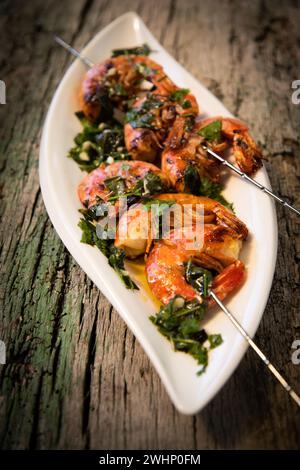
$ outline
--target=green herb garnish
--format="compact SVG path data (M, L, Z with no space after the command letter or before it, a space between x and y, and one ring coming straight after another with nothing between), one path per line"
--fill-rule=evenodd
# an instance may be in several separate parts
M143 55L148 56L152 51L149 46L145 43L143 45L131 48L124 48L116 49L112 50L112 57L116 57L122 55Z
M210 345L210 349L213 349L217 347L223 343L223 340L221 335L219 334L212 334L208 336L208 338Z
M205 298L201 304L196 300L188 301L180 296L176 296L165 306L161 307L158 313L154 316L150 317L151 321L157 326L160 332L172 342L175 350L186 352L196 359L201 368L198 372L198 375L202 374L205 370L208 364L208 354L210 350L215 348L221 344L223 340L220 334L215 334L207 335L204 329L200 329L200 323L204 318L208 305L206 298L209 296L209 289L212 279L212 273L208 270L194 264L191 257L187 263L185 275L187 281ZM209 345L203 344L208 340Z
M222 194L224 187L223 185L219 183L213 182L209 179L199 175L197 168L193 164L189 164L185 169L184 176L185 192L192 193L190 194L205 196L215 200L234 212L233 204L227 201Z
M221 121L217 120L212 122L198 131L198 135L202 136L206 140L210 142L220 142L221 140L222 134L221 136L222 125Z
M151 113L152 110L159 108L163 106L163 102L156 96L151 93L148 93L146 98L138 108L134 108L130 110L126 113L125 122L129 123L134 128L147 128L152 129L154 128L152 123L155 118L154 114Z
M201 184L200 176L198 171L195 165L191 164L189 164L186 168L184 172L184 191L187 192L197 195L199 194L199 188Z
M108 259L108 263L117 273L127 289L138 289L138 287L130 277L124 267L125 251L114 246L114 238L99 238L97 234L97 227L96 223L98 219L97 212L98 214L99 204L97 208L94 206L89 209L83 209L80 211L83 216L80 220L78 225L82 231L82 235L81 242L97 247ZM110 237L114 234L109 233ZM92 218L94 213L94 219Z
M199 193L200 195L208 197L215 200L223 205L233 212L234 212L234 208L233 203L228 202L224 197L222 193L224 186L220 183L213 182L207 178L203 177L201 177L201 181L199 189Z
M125 181L122 177L118 176L108 178L104 180L104 184L110 192L111 196L119 196L119 197L125 194L126 190L126 186Z
M189 89L182 88L171 93L169 96L170 101L177 102L175 103L181 104L183 103L186 96L190 91ZM189 104L191 103L189 102L188 102ZM190 106L185 106L188 107Z
M152 228L152 238L157 240L163 238L166 230L169 231L169 223L166 228L163 224L163 217L168 209L173 206L177 202L174 200L170 200L150 199L144 196L141 201L144 206L146 210L152 210L151 218Z
M133 109L129 111L128 111L126 115L126 122L129 122L131 126L135 129L138 128L146 128L153 129L153 127L152 123L154 119L154 115L149 113L145 114L143 114L139 111Z
M115 177L109 179L110 189L111 193L108 199L109 203L115 201L121 197L137 197L150 196L162 192L165 188L161 179L160 176L149 171L143 178L139 179L135 185L131 189L126 189L125 184L122 187L121 177ZM107 180L103 181L106 185Z
M134 66L135 68L138 72L141 75L145 78L146 78L154 74L157 74L158 71L148 66L144 63L136 63Z
M188 261L186 268L186 274L185 274L187 282L193 286L199 293L205 297L209 297L209 290L212 280L212 275L210 271L194 264L191 257Z
M192 105L190 101L189 100L185 100L184 102L183 100L182 107L183 109L187 109L191 107ZM189 117L193 114L189 115L191 114L185 114L185 118L186 116Z
M87 171L91 171L96 168L102 163L106 161L108 157L112 157L114 161L131 159L131 158L125 147L123 126L116 121L112 120L106 122L99 125L92 123L86 118L82 112L78 112L76 115L82 126L82 131L76 135L74 142L75 144L69 152L68 157L71 158L80 166L81 170Z
M196 300L188 301L179 296L175 296L166 306L161 307L158 313L154 316L150 317L151 321L157 326L160 332L172 342L175 350L185 352L194 357L201 368L198 372L199 375L205 371L208 363L208 348L203 345L207 338L206 334L201 333L200 326L200 322L203 320L207 307L206 301L201 304Z

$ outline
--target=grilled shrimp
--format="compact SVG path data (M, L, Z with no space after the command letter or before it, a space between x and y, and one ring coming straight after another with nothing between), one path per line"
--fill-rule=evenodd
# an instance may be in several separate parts
M222 151L224 147L231 146L235 160L240 169L248 175L253 175L258 169L262 167L262 152L258 145L254 141L249 132L248 127L244 123L237 119L231 118L225 118L218 116L219 117L207 118L200 122L197 126L197 130L199 131L216 120L221 122L221 128L222 142L213 144L215 151Z
M177 87L174 87L173 95L165 96L161 94L159 86L156 90L149 94L145 97L136 101L132 109L127 115L128 122L124 125L125 144L128 151L134 159L144 160L153 162L163 149L171 141L178 146L187 130L192 117L196 117L199 111L198 105L195 97L186 90L183 90L185 94L177 102L170 99L176 93L182 93Z
M110 194L109 190L104 181L114 177L120 177L125 186L125 192L135 186L136 183L150 173L159 176L164 187L168 187L168 180L158 167L150 163L139 161L120 161L109 165L102 164L86 176L80 184L78 188L78 195L81 202L84 206L89 207L95 204L98 197L106 202Z
M159 151L163 148L163 144L176 118L183 119L186 115L195 117L199 111L195 97L186 90L179 89L168 77L164 72L163 68L148 57L136 55L125 55L112 58L94 66L87 73L83 81L79 96L81 107L85 115L92 121L97 121L100 116L102 110L112 112L113 107L123 111L131 109L135 112L130 115L142 115L144 120L138 119L131 119L124 127L126 147L135 160L154 161ZM149 106L149 95L153 106ZM127 103L132 100L131 106Z
M217 121L221 121L221 141L213 141L209 142L210 147L216 152L222 152L231 145L236 162L242 171L250 175L262 166L262 155L261 151L250 135L247 126L238 120L229 118L215 117L217 118L209 118L195 124L193 129L188 138L182 140L182 145L178 146L168 145L162 154L162 169L168 176L173 187L179 192L186 191L192 191L199 186L201 177L205 177L215 182L219 182L220 176L221 166L220 162L210 155L203 149L202 145L206 138L198 134L207 126Z
M183 225L199 223L208 224L214 224L217 226L224 227L231 231L231 236L235 241L235 247L239 249L241 245L241 240L247 239L248 231L246 225L224 206L214 200L205 197L195 196L188 194L167 193L155 196L154 202L157 200L169 202L174 201L176 208L171 215L170 222L170 229L178 228ZM154 233L151 226L154 222L151 216L151 212L141 203L131 206L120 218L115 241L115 246L124 249L127 257L132 258L148 253L151 246ZM183 210L185 210L188 217L184 219Z
M93 121L97 121L103 108L107 106L113 106L124 111L128 100L136 97L148 91L159 88L160 95L168 95L176 88L172 81L166 76L161 66L146 56L136 55L121 55L106 60L99 64L97 64L88 71L85 76L80 90L79 97L81 108L86 116Z
M191 241L193 237L190 230L194 231L194 227L185 227L171 231L169 240L161 240L155 243L146 261L146 272L148 283L153 293L163 304L167 304L177 295L189 300L197 299L201 303L203 297L186 281L185 274L185 269L188 261L192 256L194 263L201 266L218 272L219 274L214 278L212 287L220 299L224 299L228 295L242 285L245 278L245 268L243 263L237 259L239 250L236 245L241 242L232 236L232 232L229 228L208 224L203 225L203 247L192 250L187 248L187 243Z

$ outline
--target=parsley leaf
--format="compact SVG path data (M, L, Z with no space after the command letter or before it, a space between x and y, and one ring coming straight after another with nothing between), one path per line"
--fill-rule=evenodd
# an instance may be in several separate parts
M219 334L212 334L208 336L208 338L210 345L210 349L213 349L217 347L223 343L223 340L221 335Z
M221 121L217 120L212 122L198 131L198 135L199 135L205 138L205 140L209 141L210 142L220 142L221 140L221 133L222 125Z
M192 285L199 293L205 297L209 297L209 290L212 280L212 275L210 271L194 264L193 263L192 258L190 258L187 263L185 276L188 283Z
M153 52L150 48L146 43L145 43L140 46L135 47L131 48L124 48L116 49L112 50L112 57L116 57L120 55L143 55L147 56L152 52Z
M163 106L163 102L156 96L151 93L148 93L146 98L138 108L133 108L127 112L125 118L125 122L129 123L134 128L146 128L153 129L153 125L152 123L155 117L151 112L151 110L159 108Z
M125 251L114 246L114 239L102 239L97 236L97 226L95 223L97 220L97 215L98 210L93 206L92 208L85 210L84 209L80 211L83 216L80 220L78 226L81 228L82 232L81 242L97 247L108 259L108 263L117 273L127 289L138 289L138 287L130 277L124 267ZM92 222L92 213L96 214L94 219Z
M157 326L160 332L172 342L175 350L185 352L191 355L195 358L197 362L201 367L198 374L204 373L208 363L208 350L203 344L207 338L207 335L199 335L199 325L204 316L207 309L207 303L200 304L197 300L187 301L179 296L175 296L166 306L162 306L159 311L155 316L150 317L151 321Z
M184 191L187 192L197 195L199 194L199 188L201 184L200 176L198 171L194 164L189 164L186 168L184 172Z
M165 188L160 176L156 174L149 171L143 178L139 179L135 185L131 189L126 189L125 182L123 188L121 186L122 177L114 177L104 181L105 185L107 181L110 186L111 193L108 199L109 203L115 201L121 197L139 197L148 196L162 192Z
M106 161L108 157L112 157L115 161L124 159L127 160L131 158L125 147L123 126L113 119L99 125L91 122L86 118L82 112L75 113L82 126L81 132L77 134L74 140L74 146L69 150L68 157L73 159L79 166L81 170L87 171L91 171L96 168L102 163Z
M206 196L207 197L215 200L234 212L234 208L233 204L227 201L222 194L224 187L223 185L219 183L213 182L209 179L204 177L200 177L199 173L195 165L189 164L186 168L184 174L184 191L196 195Z
M199 190L199 194L210 198L215 200L234 212L234 208L233 203L228 202L221 193L223 192L224 186L220 183L213 182L207 178L203 177L202 176Z
M189 89L181 88L183 89L179 89L171 93L169 96L170 101L177 102L175 103L182 104L184 101L184 99L186 96L190 91ZM189 107L188 105L187 107Z

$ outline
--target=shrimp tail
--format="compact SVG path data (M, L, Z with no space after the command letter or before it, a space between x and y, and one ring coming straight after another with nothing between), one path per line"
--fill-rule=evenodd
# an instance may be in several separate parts
M241 220L236 217L228 210L219 204L214 211L220 224L224 225L232 230L236 237L237 238L242 240L246 239L248 235L248 231L247 227Z
M212 288L215 294L222 300L230 294L239 288L244 283L246 275L245 265L239 259L233 263L225 268L222 272L215 277L212 284ZM216 303L212 300L209 301L210 307Z

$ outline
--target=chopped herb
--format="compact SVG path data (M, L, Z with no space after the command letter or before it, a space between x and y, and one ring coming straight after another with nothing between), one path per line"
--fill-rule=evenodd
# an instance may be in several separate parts
M141 75L145 78L146 78L154 74L157 74L158 71L157 70L150 67L143 63L137 63L136 65L135 63L135 68L139 73Z
M193 263L192 256L188 261L185 274L187 282L193 286L202 296L207 297L209 296L209 290L212 280L212 275L210 271L194 264Z
M175 203L176 205L176 200L169 200L153 199L143 198L141 202L145 207L147 210L152 208L153 205L157 206L158 210L164 211L164 209L173 206Z
M109 252L108 261L110 265L117 273L125 285L127 289L138 290L137 286L127 273L124 266L125 255L125 251L122 249L116 247L112 244L109 248Z
M105 85L98 85L95 94L92 99L100 103L101 107L101 111L100 114L99 119L111 119L113 116L114 109L110 98L111 94L110 88Z
M222 184L214 182L204 177L200 177L199 173L196 168L193 164L189 164L186 168L184 173L184 177L185 191L195 195L199 195L208 197L215 200L234 212L233 204L227 201L222 194L221 194L224 188Z
M161 179L160 176L154 173L148 172L145 177L141 180L140 180L143 184L143 190L142 195L149 195L156 194L162 192L165 188Z
M107 205L101 198L97 197L97 203L90 207L91 208L83 209L79 209L79 211L84 217L87 221L98 221L100 217L104 215L102 211L107 211Z
M219 183L213 182L207 178L203 177L201 177L201 181L199 190L199 194L210 198L215 200L234 212L234 208L233 203L228 202L221 193L222 193L224 187L223 185Z
M221 133L222 125L221 121L217 120L212 122L198 131L198 134L203 137L208 141L211 142L220 142L222 137Z
M203 345L207 338L207 335L199 335L199 326L204 317L207 307L206 301L201 304L196 300L191 301L187 301L183 298L179 296L175 296L166 306L162 306L159 311L155 316L150 317L151 321L157 326L160 332L172 342L175 350L185 352L191 355L195 358L198 364L202 367L198 372L199 375L205 371L208 363L208 348Z
M134 129L139 128L146 128L153 129L153 125L150 123L152 123L154 119L154 115L149 113L145 114L141 114L140 111L138 111L134 109L131 110L126 113L126 122L129 122L130 124Z
M81 218L78 225L82 231L82 235L81 242L88 244L92 246L96 246L108 259L110 265L117 273L124 284L128 289L138 289L137 285L133 281L129 276L124 266L124 262L125 254L124 250L119 248L115 247L113 243L114 239L102 239L97 236L97 225L91 221L91 215L93 212L96 213L96 209L91 210L91 208L87 210L80 210L84 217L85 218ZM96 221L97 219L96 215L94 221Z
M200 176L198 171L194 164L189 164L186 168L184 172L184 188L185 192L189 192L197 195L199 192L199 188L201 184Z
M221 335L219 334L212 334L208 336L208 338L210 345L210 349L213 349L217 347L223 343L223 340Z
M74 140L75 144L69 152L68 157L73 159L80 167L81 169L89 172L96 168L110 157L117 161L122 159L127 160L131 158L125 148L123 125L122 127L117 121L111 120L99 125L92 123L86 118L82 112L78 112L76 115L82 126L81 132L77 134Z
M151 199L144 197L141 202L144 206L146 210L152 210L151 218L152 228L152 238L156 240L163 238L165 232L169 230L169 223L166 228L163 224L163 217L167 210L175 204L176 204L176 200L169 200Z
M184 102L183 100L182 107L183 109L187 109L191 107L192 105L190 101L189 100L185 100ZM190 115L186 115L184 116L188 116Z
M110 95L115 95L125 97L129 96L128 95L128 94L124 87L121 83L117 83L112 86L111 85L110 91Z
M143 45L131 48L115 49L112 52L112 57L116 57L120 55L143 55L147 56L152 52L153 52L147 44L143 44Z
M169 99L174 102L181 104L184 102L184 99L189 92L191 90L182 88L173 92L169 95Z
M152 123L155 117L150 111L156 109L163 106L163 102L156 96L148 93L146 98L143 102L140 107L129 110L126 114L125 121L130 124L133 128L148 128L153 129Z
M162 192L165 188L161 179L160 176L149 171L144 177L137 181L137 183L132 188L127 190L124 186L124 192L120 191L120 186L117 186L117 183L114 183L115 187L111 187L112 195L111 193L107 201L113 202L120 198L121 196L129 198L130 197L137 197L150 196ZM106 184L107 179L104 183ZM118 176L114 178L119 178Z
M125 194L126 190L125 180L121 177L120 176L116 176L114 177L108 178L104 180L104 183L107 188L110 192L112 196L120 196Z
M223 341L220 334L215 334L207 335L206 331L199 328L207 309L208 305L206 298L209 294L209 289L212 279L212 273L205 269L194 264L191 257L187 263L185 275L187 282L191 284L201 295L204 299L201 305L197 300L189 301L179 296L175 296L166 306L162 306L159 311L155 316L150 317L151 321L158 327L159 331L171 341L175 350L186 352L196 359L201 368L198 372L198 375L202 374L205 370L208 364L208 351L220 345ZM209 346L203 344L208 340Z

